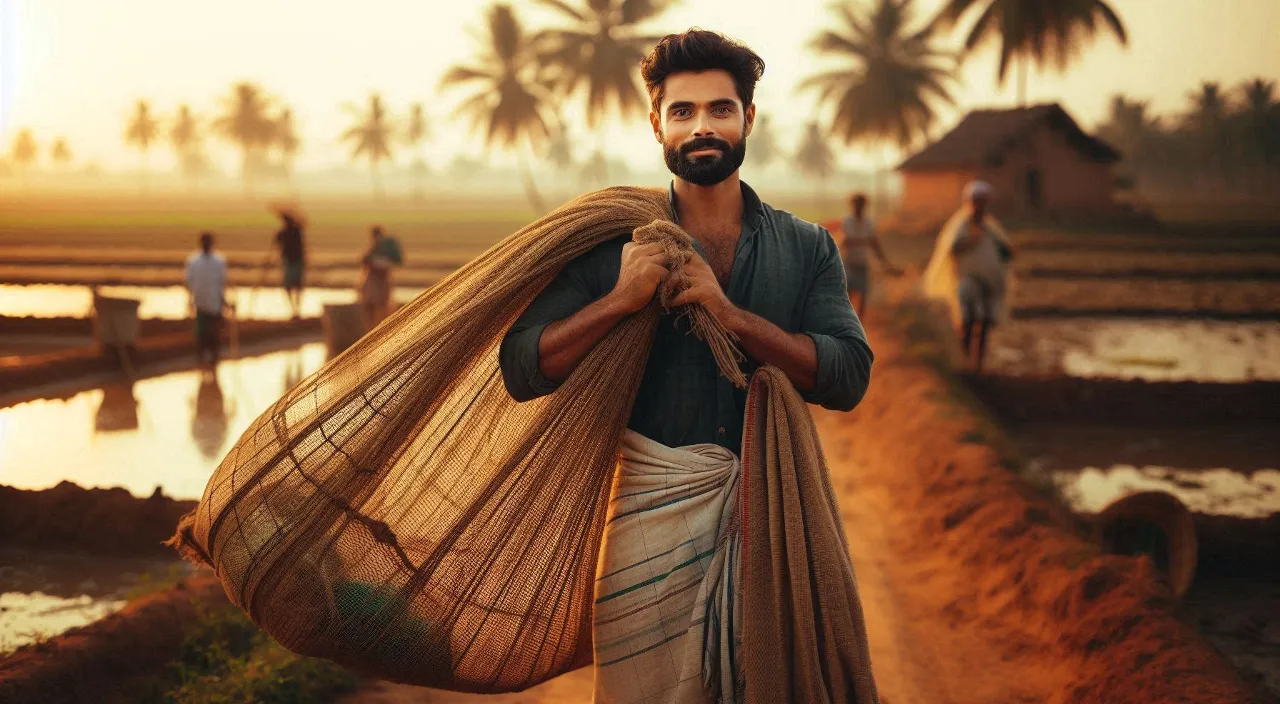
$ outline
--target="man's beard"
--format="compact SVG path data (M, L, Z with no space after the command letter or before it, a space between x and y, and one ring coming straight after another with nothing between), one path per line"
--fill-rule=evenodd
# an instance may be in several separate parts
M745 136L734 146L726 141L716 138L696 138L678 146L672 146L664 142L664 159L669 170L675 175L688 182L701 186L710 186L722 182L740 168L746 156L746 137ZM716 156L702 156L691 158L687 155L695 151L708 148L718 149L721 153Z

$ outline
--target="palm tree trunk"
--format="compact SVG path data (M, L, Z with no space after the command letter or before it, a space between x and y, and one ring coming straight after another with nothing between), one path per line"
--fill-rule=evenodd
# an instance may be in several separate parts
M545 205L534 180L531 172L528 160L524 152L522 151L518 153L519 167L521 174L525 193L538 216L543 215L546 211Z
M374 196L375 200L381 201L383 198L383 190L378 163L376 159L371 158L371 167L373 186Z
M251 177L251 160L250 149L246 144L242 151L242 184L245 198L249 198L252 196Z
M1027 57L1021 56L1017 59L1018 69L1017 107L1021 108L1026 106L1027 76Z

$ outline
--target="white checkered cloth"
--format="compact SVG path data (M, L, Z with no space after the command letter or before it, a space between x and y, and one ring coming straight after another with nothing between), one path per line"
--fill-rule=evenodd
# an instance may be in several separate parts
M598 573L593 626L596 704L661 704L741 701L744 686L735 660L741 636L740 561L741 535L738 513L739 458L726 448L710 443L671 448L629 430L622 438L621 459L614 485Z

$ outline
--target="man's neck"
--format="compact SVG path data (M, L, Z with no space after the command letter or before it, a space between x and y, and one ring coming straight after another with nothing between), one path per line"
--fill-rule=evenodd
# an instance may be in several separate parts
M742 217L743 199L739 174L736 172L724 180L711 186L700 186L676 177L673 182L673 187L676 197L677 214L681 222L691 226L708 223L740 222Z

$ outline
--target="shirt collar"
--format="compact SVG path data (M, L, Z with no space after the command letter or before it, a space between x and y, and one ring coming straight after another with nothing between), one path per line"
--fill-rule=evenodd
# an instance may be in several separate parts
M763 207L762 202L754 190L744 181L740 181L741 190L743 198L743 233L751 233L757 230L760 222L763 217ZM672 181L668 188L670 217L674 223L679 224L678 211L676 204L676 194L674 188L674 181Z

